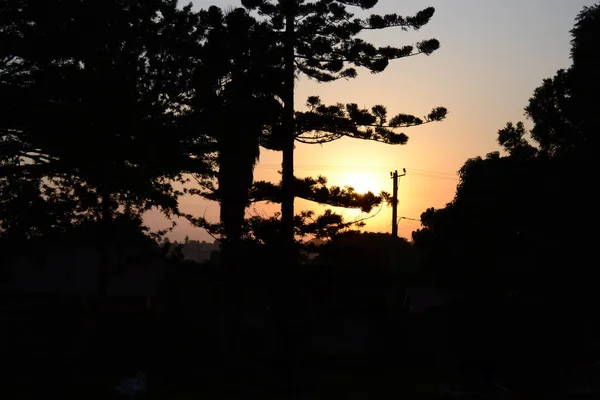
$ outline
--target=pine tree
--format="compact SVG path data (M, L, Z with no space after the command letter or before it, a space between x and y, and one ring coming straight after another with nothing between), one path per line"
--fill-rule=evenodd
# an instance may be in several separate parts
M281 96L284 104L281 144L282 156L282 188L283 192L282 207L282 233L283 243L289 254L293 254L294 232L294 192L293 185L294 145L296 130L294 99L294 87L296 75L302 73L321 82L327 82L343 78L354 78L358 73L353 66L364 67L375 73L383 71L391 60L421 54L429 55L440 47L436 39L423 40L414 46L393 47L389 46L377 47L357 37L363 30L377 30L394 27L398 27L404 30L420 28L429 22L434 13L434 8L427 8L410 17L403 17L395 14L381 15L372 15L365 19L353 18L353 14L347 11L347 6L354 6L368 10L377 4L377 0L319 0L312 2L301 0L242 0L242 4L249 10L256 10L259 15L266 18L272 30L279 33L279 40L282 45L285 75L284 91Z

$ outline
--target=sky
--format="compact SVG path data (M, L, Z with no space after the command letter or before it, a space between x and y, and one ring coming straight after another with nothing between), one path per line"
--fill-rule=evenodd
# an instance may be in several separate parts
M378 104L386 106L389 115L403 113L424 116L435 106L445 106L449 112L448 117L441 122L400 130L410 137L406 145L394 146L354 139L343 139L324 145L297 144L295 155L295 172L298 177L323 175L332 185L353 186L357 191L392 192L391 171L406 169L406 175L400 178L398 216L404 218L399 221L399 235L410 239L411 232L420 227L419 216L429 207L441 208L453 199L458 181L457 172L467 159L500 150L496 140L497 132L508 122L526 121L523 111L535 88L559 69L569 67L570 33L576 16L584 6L594 5L594 0L443 0L381 0L374 8L365 12L356 9L355 15L395 13L407 16L432 5L437 12L428 24L416 32L392 28L361 35L375 45L403 46L434 37L441 42L441 48L429 56L420 56L392 61L384 73L374 74L359 68L357 78L329 83L318 83L302 77L296 86L296 106L301 111L308 96L319 95L325 104L352 102L368 108ZM280 181L281 153L262 150L255 174L255 180ZM219 204L191 196L180 200L182 210L218 222ZM192 239L213 241L205 231L178 219L178 224L170 236L173 240ZM367 221L366 231L391 232L391 208L384 206ZM241 0L194 0L194 8L241 6ZM272 215L280 206L261 204L249 208L248 214ZM156 212L146 215L146 223L157 230L169 224ZM296 211L311 209L320 212L329 208L299 199L295 203ZM332 209L351 219L368 217L357 210Z

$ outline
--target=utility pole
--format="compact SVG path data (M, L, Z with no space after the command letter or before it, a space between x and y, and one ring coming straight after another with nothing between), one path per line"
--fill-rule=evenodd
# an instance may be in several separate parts
M398 194L398 183L399 177L406 175L406 171L403 167L403 174L399 175L397 170L390 172L390 175L393 180L393 202L392 207L393 205L392 212L392 232L391 234L393 238L398 237L398 220L397 216Z

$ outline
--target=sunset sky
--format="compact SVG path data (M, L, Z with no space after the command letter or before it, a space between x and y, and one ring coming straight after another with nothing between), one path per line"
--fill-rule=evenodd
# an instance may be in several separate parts
M468 158L479 156L498 149L495 133L509 121L524 120L523 110L534 89L559 69L569 67L570 33L576 16L583 7L594 5L593 0L380 0L378 5L367 13L411 15L423 8L433 6L436 12L430 23L417 32L406 32L392 28L362 36L377 45L410 45L422 39L435 38L441 42L441 48L430 56L421 56L393 61L383 73L374 75L362 69L356 79L320 84L305 78L300 79L296 91L297 108L301 109L309 95L319 95L325 103L354 102L366 108L380 103L386 106L389 114L404 113L423 116L436 106L448 107L449 114L446 121L403 130L410 138L405 146L393 146L357 140L344 139L323 146L298 144L295 153L296 176L300 177L323 175L334 185L351 185L358 191L393 191L389 171L406 169L408 174L400 179L398 216L417 219L424 210L430 207L442 207L453 198L458 180L456 173ZM282 154L263 150L255 175L256 180L278 181ZM187 196L180 201L182 209L218 222L218 204ZM375 217L367 221L366 231L390 232L391 228L391 208L384 207ZM192 227L184 221L178 221L178 226L170 237L179 241L187 235L192 239L213 241L203 230ZM193 1L195 8L240 6L241 1ZM403 219L399 225L399 235L409 238L412 231L420 227L420 222ZM278 210L278 205L256 204L249 212L269 215ZM145 221L153 228L163 228L167 224L157 213L151 213ZM301 200L296 200L296 211L307 209L322 211L325 207ZM361 215L358 211L337 209L350 219Z

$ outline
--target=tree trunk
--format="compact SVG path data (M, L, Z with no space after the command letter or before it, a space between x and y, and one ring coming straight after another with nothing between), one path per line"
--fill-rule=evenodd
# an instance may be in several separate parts
M223 227L224 238L222 255L228 259L236 257L240 253L243 233L243 226L245 222L245 211L248 204L248 194L253 182L253 172L258 152L258 139L250 142L240 140L233 144L244 148L231 148L231 143L223 143L220 147L218 180L220 201L220 220ZM243 128L234 127L230 133L240 133ZM241 135L253 135L255 132L246 132ZM224 140L231 141L231 137Z
M286 0L286 29L284 38L285 85L284 100L284 132L282 158L282 199L281 214L282 220L282 246L284 267L288 267L288 263L293 262L294 240L294 168L294 149L295 133L294 110L294 93L295 75L294 58L295 36L295 0Z
M291 346L289 295L286 291L287 285L287 278L293 269L296 260L295 251L294 218L294 146L295 136L294 103L295 67L294 63L296 0L285 0L286 27L284 39L284 59L285 67L284 102L282 169L282 204L281 209L282 225L280 249L278 253L280 260L279 267L275 270L271 280L271 290L274 296L273 302L275 322L278 333L277 355L275 361L276 380L280 390L287 392L293 391L293 364Z
M110 227L112 220L112 213L110 203L110 194L107 189L102 188L101 191L101 219L99 229L98 245L99 253L98 278L98 294L100 303L103 303L107 295L107 291L109 276L109 245Z

